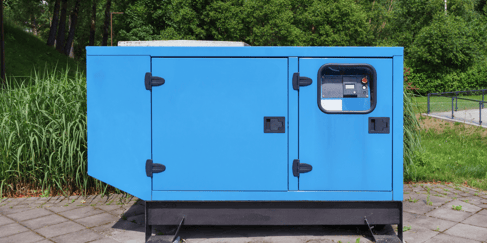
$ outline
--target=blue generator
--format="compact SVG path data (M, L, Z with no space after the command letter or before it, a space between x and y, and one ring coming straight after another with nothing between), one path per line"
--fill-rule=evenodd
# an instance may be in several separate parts
M89 175L146 201L146 242L152 238L152 225L361 225L368 226L394 224L399 226L397 238L402 239L403 161L403 47L214 47L119 46L115 47L87 47L88 171Z

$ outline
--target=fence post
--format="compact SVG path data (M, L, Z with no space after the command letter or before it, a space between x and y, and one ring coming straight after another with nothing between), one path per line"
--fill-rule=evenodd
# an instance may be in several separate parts
M482 102L484 102L484 96L485 90L483 90L482 93ZM482 103L482 108L484 108L484 103Z
M456 93L456 97L455 106L455 111L459 110L458 109L458 104L457 106L458 100L458 93Z
M481 114L483 103L484 102L479 102L479 125L482 125Z
M452 119L454 119L454 104L453 103L455 98L453 96L452 99Z
M427 114L431 113L430 112L430 93L428 93L427 100Z

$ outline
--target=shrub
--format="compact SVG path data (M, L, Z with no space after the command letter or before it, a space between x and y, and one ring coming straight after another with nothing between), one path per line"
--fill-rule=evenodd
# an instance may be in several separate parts
M53 74L37 75L31 79L31 84L17 84L13 80L8 80L6 89L0 91L0 144L0 194L22 193L26 190L35 189L54 191L69 192L91 188L106 188L105 185L87 175L86 132L86 82L82 73L77 73L76 77L72 78L66 73L62 75L51 72Z

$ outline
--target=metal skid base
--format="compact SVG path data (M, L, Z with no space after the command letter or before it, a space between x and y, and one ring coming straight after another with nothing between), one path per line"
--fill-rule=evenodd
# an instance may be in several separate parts
M171 242L175 240L182 225L299 225L362 225L368 227L373 240L377 242L403 242L403 205L401 201L387 202L380 201L370 202L335 202L295 201L261 202L257 201L249 202L232 201L222 202L196 202L192 201L176 202L147 201L145 206L146 242ZM373 225L394 225L398 225L398 235L392 237L381 237L376 239L372 231ZM180 225L173 237L164 236L164 240L158 236L152 236L152 225Z

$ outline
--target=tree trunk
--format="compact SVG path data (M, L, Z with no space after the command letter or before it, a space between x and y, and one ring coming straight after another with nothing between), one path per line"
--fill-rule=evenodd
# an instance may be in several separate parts
M61 9L61 13L59 25L58 33L56 41L56 48L59 52L63 53L64 52L65 34L66 18L67 4L67 0L63 0Z
M74 38L77 22L79 8L79 4L80 0L76 0L75 6L71 15L71 23L69 32L68 36L67 41L64 47L64 54L68 56L70 55L71 48Z
M58 21L59 15L59 10L60 0L56 0L54 8L53 18L47 42L48 47L49 46L54 46L57 30Z
M3 18L3 0L1 0L0 3L0 21L1 31L0 36L1 58L0 56L1 62L1 70L0 79L1 77L0 84L0 89L2 86L5 87L5 78L6 80L5 74L6 76L5 69L5 54L4 37Z
M105 12L105 19L104 23L103 32L102 46L107 46L107 42L109 33L110 17L111 0L107 0L107 2Z
M93 0L92 11L92 15L91 24L89 40L89 46L94 46L95 39L96 21L96 6L97 1L95 0Z
M37 29L38 31L36 20L34 15L32 13L31 18L31 23L32 33L37 36L38 32Z

